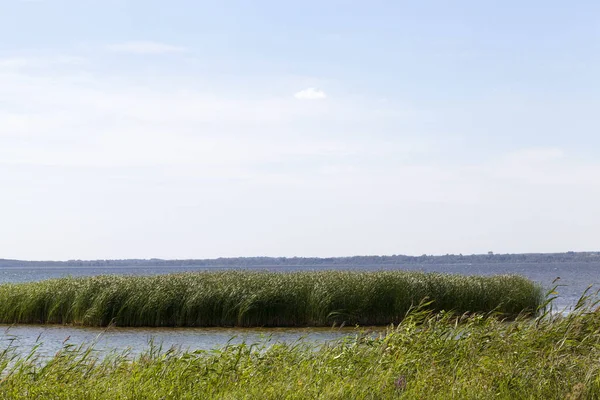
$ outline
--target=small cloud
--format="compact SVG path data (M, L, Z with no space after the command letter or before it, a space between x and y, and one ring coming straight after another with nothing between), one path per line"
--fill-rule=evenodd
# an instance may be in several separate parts
M342 40L343 38L343 36L339 33L330 33L324 35L324 39L328 41L332 41L336 42Z
M187 51L184 47L176 46L158 42L146 41L129 41L121 43L108 45L107 49L114 52L130 53L135 54L155 54L178 53Z
M302 90L294 94L295 99L306 100L312 100L325 99L327 96L325 92L321 90L314 88L309 88Z
M564 158L565 155L562 149L556 148L532 148L530 149L524 149L513 152L508 155L507 159L508 159L514 162L524 162L528 163L535 162L547 162Z

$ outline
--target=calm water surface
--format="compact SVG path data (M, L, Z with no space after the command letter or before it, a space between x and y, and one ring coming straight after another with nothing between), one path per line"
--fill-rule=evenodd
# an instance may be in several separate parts
M355 330L341 329L225 329L203 328L138 328L134 329L122 328L103 329L55 326L0 326L0 349L12 344L26 354L38 342L42 342L39 351L46 355L54 354L66 341L74 345L95 343L95 349L122 351L129 348L134 355L147 348L150 341L163 344L163 349L173 346L188 350L206 350L225 346L228 342L237 343L255 343L270 337L270 342L293 342L302 338L318 343L356 334ZM520 274L540 283L548 290L554 286L553 281L557 278L559 296L553 306L558 310L567 310L573 306L589 285L594 291L600 288L600 263L548 263L542 264L528 263L518 264L427 264L401 266L343 266L303 267L299 266L273 267L249 267L244 269L279 271L319 270L332 269L369 270L387 270L398 269L459 274L487 275L502 274ZM152 275L179 272L221 270L227 268L178 266L166 267L142 266L122 267L45 267L23 268L9 267L0 269L0 283L36 281L67 276L89 276L105 274L134 275Z
M37 345L36 354L45 357L53 355L67 344L78 345L91 345L99 352L115 351L119 353L127 351L132 357L150 347L151 343L162 346L163 351L173 347L183 350L212 350L221 348L229 344L238 344L244 342L248 344L257 344L292 343L300 341L318 345L330 341L354 336L360 332L367 332L353 328L271 328L267 329L253 328L101 328L43 325L18 325L12 326L0 325L0 350L10 347L20 354L27 354Z

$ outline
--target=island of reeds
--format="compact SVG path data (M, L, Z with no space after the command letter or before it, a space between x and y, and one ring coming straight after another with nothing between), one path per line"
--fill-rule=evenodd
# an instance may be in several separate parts
M201 327L235 326L244 327L278 327L352 325L367 326L400 323L410 308L425 302L430 311L450 311L457 314L491 312L504 318L512 318L524 314L534 315L544 300L542 287L523 277L513 275L473 276L397 271L354 272L348 271L295 272L291 273L229 271L189 273L151 276L100 276L80 278L64 278L37 282L0 285L0 323L10 324L21 323L66 324L97 326Z

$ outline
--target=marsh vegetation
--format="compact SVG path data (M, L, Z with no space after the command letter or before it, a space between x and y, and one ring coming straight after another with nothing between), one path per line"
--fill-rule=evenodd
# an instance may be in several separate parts
M399 271L356 272L346 271L301 272L287 273L235 271L172 274L155 276L101 276L81 278L65 278L36 282L0 285L0 323L10 324L19 323L69 324L93 326L144 326L213 327L217 326L262 327L328 326L345 324L362 326L383 325L400 322L410 308L426 299L432 311L446 310L461 314L468 313L492 312L501 317L514 317L520 314L534 315L544 300L542 288L528 279L513 275L483 276L469 276Z

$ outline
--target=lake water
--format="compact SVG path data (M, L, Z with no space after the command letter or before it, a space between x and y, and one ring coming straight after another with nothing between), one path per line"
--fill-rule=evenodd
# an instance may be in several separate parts
M92 345L95 350L101 353L113 351L120 353L127 351L129 355L134 356L149 348L151 344L160 345L166 350L172 347L186 351L219 349L228 344L257 344L292 343L301 341L316 345L346 337L351 337L362 332L373 332L373 329L361 330L353 328L271 328L267 329L255 328L121 328L117 327L105 328L78 327L50 325L26 325L4 326L0 325L0 350L11 346L18 354L26 355L37 345L36 354L42 357L51 356L68 344L85 346ZM383 330L383 328L373 328L377 330Z
M0 350L12 344L22 353L27 353L38 343L42 343L38 351L45 355L54 354L66 341L74 345L94 343L96 349L103 351L111 350L122 351L129 348L134 355L148 347L151 340L155 343L162 343L165 349L173 346L189 350L206 350L225 346L228 342L237 343L243 341L254 343L270 337L271 342L293 342L302 339L318 343L356 334L352 329L227 329L201 328L114 328L108 329L54 326L0 326ZM600 263L547 263L543 264L527 263L519 264L508 263L504 264L425 264L401 266L344 266L302 267L298 266L274 267L250 267L244 269L279 271L319 270L330 269L375 270L398 269L473 275L520 274L540 283L548 290L558 283L558 298L554 303L555 310L567 310L573 306L589 285L594 291L600 288ZM0 283L36 281L67 276L88 276L104 274L151 275L179 272L218 270L226 268L208 267L173 266L169 267L133 266L129 267L36 267L26 268L6 267L0 268ZM554 284L555 278L561 278Z

